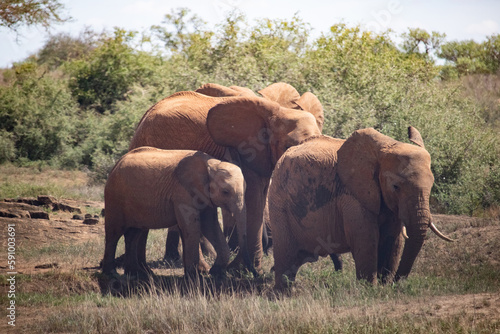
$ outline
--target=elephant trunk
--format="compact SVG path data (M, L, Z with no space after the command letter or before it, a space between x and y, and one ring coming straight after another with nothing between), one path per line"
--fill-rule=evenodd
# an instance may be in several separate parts
M258 274L254 266L253 262L250 258L248 249L247 232L247 217L246 206L243 200L239 206L239 210L232 211L235 213L234 216L236 222L236 226L239 246L242 258L247 269L257 278Z
M406 226L406 230L408 235L408 238L405 242L404 248L398 269L395 276L395 281L408 276L417 257L423 245L427 230L431 221L431 216L429 208L417 210L417 211Z

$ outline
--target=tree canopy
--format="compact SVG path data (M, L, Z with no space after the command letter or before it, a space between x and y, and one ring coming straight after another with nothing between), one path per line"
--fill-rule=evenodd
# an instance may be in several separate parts
M24 25L29 26L40 25L47 29L55 23L61 23L69 20L69 18L63 18L62 13L64 6L57 0L2 0L0 3L0 26L6 27L9 29L17 32L20 27Z

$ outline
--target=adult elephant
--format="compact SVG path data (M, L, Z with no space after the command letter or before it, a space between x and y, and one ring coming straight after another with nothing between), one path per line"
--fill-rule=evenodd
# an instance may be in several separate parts
M301 96L295 88L289 84L282 82L272 84L257 92L265 99L276 102L281 106L288 109L301 110L311 113L315 118L320 132L322 131L324 119L324 115L323 108L319 100L314 94L307 92ZM194 91L208 96L217 97L227 97L240 96L255 97L256 95L253 91L245 87L233 86L228 87L214 83L206 83ZM171 228L168 232L165 249L164 260L168 262L175 263L181 258L178 249L180 238L179 230L175 228ZM236 223L233 218L223 214L225 234L229 236L229 244L232 250L238 245L238 235L234 228ZM268 239L268 234L265 227L262 234L264 251L267 255L267 251L271 246L272 240ZM210 248L207 244L202 241L202 248ZM338 266L337 262L335 257L334 263ZM268 224L263 226L269 226Z
M275 283L277 289L281 289L294 280L298 269L303 263L317 260L318 256L326 256L332 253L351 252L354 258L357 278L376 283L378 275L385 281L407 277L423 244L427 229L431 227L438 235L448 240L433 226L429 205L429 199L434 180L430 167L431 159L417 130L409 127L409 138L415 145L399 142L372 129L357 130L346 141L324 136L309 139L302 144L287 151L282 157L275 168L269 192L270 220L273 236ZM407 231L409 239L404 242L404 227Z
M216 158L238 162L241 167L247 186L245 197L247 212L247 233L249 254L257 271L261 272L263 212L270 176L277 161L287 149L310 137L320 134L315 118L311 114L282 107L277 103L260 98L248 96L236 97L212 97L194 92L180 92L167 97L150 108L142 118L131 141L130 149L142 146L151 146L164 149L188 149L202 151ZM241 251L230 266L238 265L242 262Z
M258 91L261 96L268 100L276 102L285 108L307 111L315 117L320 132L322 131L324 122L324 113L322 105L318 98L310 92L307 92L302 95L291 85L283 82L277 82L279 83L274 83L263 89ZM208 96L219 97L242 96L255 96L255 93L251 90L245 87L235 86L225 87L225 86L213 83L206 83L194 91Z

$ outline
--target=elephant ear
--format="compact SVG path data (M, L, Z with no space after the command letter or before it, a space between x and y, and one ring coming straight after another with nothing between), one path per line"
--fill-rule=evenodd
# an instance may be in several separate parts
M216 144L237 149L241 162L260 175L270 177L273 167L269 142L270 138L269 121L272 116L279 112L280 106L276 103L257 97L239 97L237 98L231 98L220 103L209 110L207 118L207 128L212 138Z
M310 113L316 118L316 122L320 131L322 131L324 120L324 114L322 105L318 98L313 94L309 92L305 92L296 102L296 103L301 109Z
M224 86L218 84L212 83L207 83L195 90L195 92L214 97L221 97L236 96L240 95L240 92Z
M300 99L300 95L294 87L286 83L281 82L275 83L257 92L265 98L272 101L277 102L281 106L286 108L295 109L297 106L296 101Z
M417 129L411 126L409 126L408 129L408 136L410 141L419 146L423 148L425 148L425 146L422 138L421 135Z
M196 152L195 154L187 156L180 161L174 172L177 179L180 183L188 192L192 197L202 201L204 205L209 205L210 201L208 191L207 193L209 181L208 167L207 162L210 157L204 153L200 152Z
M373 129L366 129L356 131L347 139L338 152L338 166L337 168L338 174L343 184L347 189L360 203L365 208L369 211L375 214L379 214L381 201L381 192L378 180L378 150L374 138L378 132Z

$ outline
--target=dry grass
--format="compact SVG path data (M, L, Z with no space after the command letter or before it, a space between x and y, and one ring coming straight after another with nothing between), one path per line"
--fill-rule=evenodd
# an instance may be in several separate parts
M372 287L355 280L354 265L351 255L344 255L344 272L334 272L332 263L327 258L301 267L293 290L287 295L277 294L273 289L274 279L270 270L273 264L272 256L264 258L263 266L265 273L261 278L232 276L220 281L213 281L206 276L199 286L190 285L182 278L182 269L170 269L158 264L157 260L163 258L165 231L153 231L148 240L148 259L157 276L150 282L127 282L124 277L117 281L102 277L97 266L102 256L104 235L94 234L81 241L23 244L18 253L18 264L25 269L17 277L17 332L38 333L284 333L500 333L500 224L499 220L437 215L435 221L439 228L460 241L452 244L444 243L430 233L409 279L396 284ZM77 172L35 171L10 169L4 166L15 182L37 182L37 178L57 185L63 189L75 189L86 186L85 177ZM60 267L44 270L33 270L35 264L57 262ZM6 300L6 276L0 278L2 306ZM0 332L6 332L7 326L4 320L0 324ZM122 242L117 254L124 252ZM76 191L79 196L86 191Z
M42 194L49 194L58 197L70 198L82 200L94 200L99 201L103 200L103 185L89 185L89 178L86 172L79 171L59 170L46 167L19 167L9 164L4 164L0 166L0 198L30 197L35 197Z

